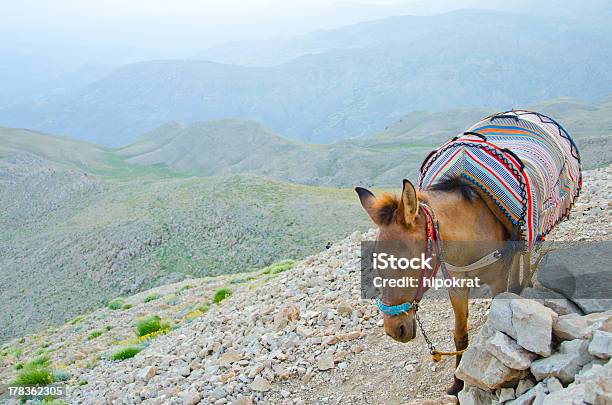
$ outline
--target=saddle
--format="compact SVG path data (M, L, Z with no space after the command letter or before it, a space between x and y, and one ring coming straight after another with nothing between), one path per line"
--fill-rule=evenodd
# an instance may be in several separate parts
M471 127L464 133L453 138L429 154L421 166L418 187L424 191L439 182L460 176L466 179L516 240L526 241L528 249L532 247L534 242L541 240L561 221L567 218L582 185L581 167L579 150L568 132L556 121L540 113L522 110L513 110L490 115Z

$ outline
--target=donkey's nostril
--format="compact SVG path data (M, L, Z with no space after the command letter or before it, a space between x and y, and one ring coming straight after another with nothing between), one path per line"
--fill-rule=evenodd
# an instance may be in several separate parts
M398 338L403 338L405 336L406 330L406 328L403 324L399 326L398 331Z

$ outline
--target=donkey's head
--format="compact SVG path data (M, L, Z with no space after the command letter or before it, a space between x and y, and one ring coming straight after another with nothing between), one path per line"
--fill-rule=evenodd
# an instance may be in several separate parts
M359 197L362 206L379 229L377 240L377 246L384 246L384 251L390 254L389 249L402 250L392 253L397 257L420 257L425 251L426 238L425 231L425 219L419 211L419 200L414 185L408 180L404 180L402 193L400 197L384 193L380 198L376 198L370 191L359 187L355 189ZM407 311L395 315L383 314L385 332L397 341L406 342L414 338L416 334L416 324L415 307ZM387 306L394 306L413 302L417 294L417 286L382 288L381 302ZM400 269L396 267L379 270L379 274L383 279L392 280L408 277L418 280L420 276L420 269Z

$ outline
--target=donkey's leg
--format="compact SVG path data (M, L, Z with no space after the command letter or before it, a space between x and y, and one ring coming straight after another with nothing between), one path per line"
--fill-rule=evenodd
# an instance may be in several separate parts
M520 294L522 288L521 283L521 253L515 253L512 259L508 280L508 291L518 294Z
M460 290L449 294L453 309L455 318L454 333L454 341L456 350L459 351L467 348L468 344L468 289L462 289ZM448 394L453 395L457 395L462 389L464 384L463 381L454 376L454 381L452 386L447 391ZM462 356L457 354L456 359L456 367L458 366Z

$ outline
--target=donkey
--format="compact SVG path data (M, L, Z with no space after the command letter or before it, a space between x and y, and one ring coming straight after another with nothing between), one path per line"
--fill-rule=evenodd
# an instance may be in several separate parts
M450 249L444 251L444 260L457 266L464 266L475 262L490 253L491 249L503 249L505 242L511 239L511 235L483 201L464 180L458 178L434 186L426 192L417 192L413 184L408 180L403 180L403 190L400 197L385 193L379 199L366 189L358 187L356 190L362 206L379 229L377 241L405 241L415 251L406 253L415 258L425 252L427 235L425 230L427 218L424 207L435 213L437 220L441 239L446 242L457 241L481 241L483 244L466 244L470 251ZM449 295L454 313L454 339L456 350L461 351L467 348L468 340L468 288L449 290ZM383 314L385 333L399 342L408 342L416 337L416 313L417 305L412 305L410 309L396 315ZM495 295L507 289L507 278L499 275L509 273L509 267L519 263L516 257L510 259L497 261L477 272L482 284L488 285L492 294ZM394 306L410 303L418 304L417 287L404 287L400 288L383 288L380 299L385 306ZM398 279L406 276L419 277L418 270L398 270L390 269L385 271L384 277L388 279ZM455 377L452 387L446 391L455 396L463 387L463 382ZM461 361L461 355L456 355L456 366ZM516 282L512 289L518 288Z
M507 290L518 293L530 282L532 274L530 253L536 242L542 241L557 223L567 218L582 185L580 154L576 145L565 129L553 119L542 114L523 110L511 110L486 117L430 154L420 168L419 193L409 180L404 180L401 197L386 194L378 198L364 188L355 188L362 206L379 229L377 242L403 242L403 255L429 257L435 264L431 274L423 270L401 270L390 268L378 272L386 279L415 278L420 280L417 287L408 286L383 289L377 304L383 314L385 333L401 342L411 341L416 334L418 304L424 293L425 280L434 278L439 268L448 277L478 277L482 284L487 285L492 296ZM449 295L455 317L454 334L456 365L460 362L462 352L468 345L468 287L449 289ZM455 377L453 385L447 392L454 395L462 389L464 383ZM430 345L434 360L439 360L440 354ZM524 245L513 244L508 241L522 241ZM463 245L459 242L477 242Z

